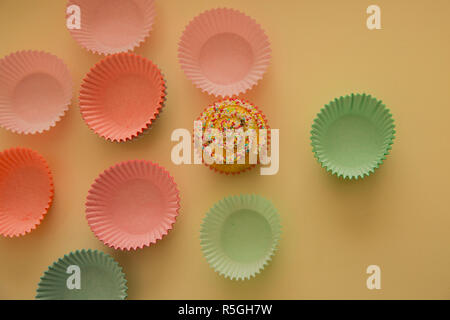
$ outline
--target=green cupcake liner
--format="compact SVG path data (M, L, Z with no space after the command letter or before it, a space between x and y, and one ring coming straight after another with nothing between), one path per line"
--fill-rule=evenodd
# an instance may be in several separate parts
M55 262L44 273L38 285L36 299L45 300L124 300L127 296L127 289L125 276L119 264L109 255L96 250L84 250L72 252ZM68 268L72 265L80 267L80 277L81 289L69 289L67 283L73 271L68 273Z
M362 94L353 94L338 98L326 105L317 116L312 126L311 139L314 154L320 164L329 172L345 179L361 179L373 173L383 162L391 149L395 136L394 121L390 112L383 103L370 95Z
M270 261L276 250L281 233L280 217L272 203L261 196L255 195L240 195L227 197L215 204L206 215L201 226L200 236L202 252L212 268L221 275L234 280L241 280L250 279L263 270Z

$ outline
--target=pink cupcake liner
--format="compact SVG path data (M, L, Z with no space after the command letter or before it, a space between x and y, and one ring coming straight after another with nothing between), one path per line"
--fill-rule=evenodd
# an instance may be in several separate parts
M88 126L98 135L110 141L117 142L122 142L130 140L140 135L149 128L156 119L164 104L165 98L165 82L161 72L155 64L146 58L130 53L121 53L106 57L92 68L83 81L80 92L80 110L83 118Z
M172 176L162 167L149 161L137 160L120 163L108 169L97 178L89 191L86 204L86 217L89 225L96 237L106 245L115 249L126 250L132 250L153 244L168 234L176 220L180 206L179 190Z
M81 29L68 29L75 40L84 48L94 53L107 55L132 50L140 45L146 38L152 29L156 14L155 9L154 0L69 0L66 6L76 5L80 7L81 15Z
M54 193L54 189L52 176L46 160L36 152L32 150L24 148L13 148L0 152L0 234L6 237L12 237L21 236L32 231L39 225L52 204Z
M41 133L53 127L63 117L71 102L73 85L69 70L62 60L51 54L38 51L20 51L11 54L0 60L0 126L12 132L22 134L30 134Z
M250 17L236 10L223 8L219 8L204 12L192 20L185 29L179 42L178 55L180 64L186 75L195 85L203 91L216 96L229 97L243 93L255 86L267 70L271 57L271 50L268 38L261 27Z

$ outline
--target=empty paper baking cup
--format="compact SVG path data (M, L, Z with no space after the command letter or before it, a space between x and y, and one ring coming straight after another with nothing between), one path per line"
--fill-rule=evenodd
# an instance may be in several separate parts
M151 126L163 106L165 99L165 83L161 72L156 65L146 58L131 53L120 53L108 57L96 64L84 78L80 92L80 108L82 116L89 127L98 135L110 141L119 142L128 141L140 135Z
M95 53L104 54L112 54L132 50L140 45L150 33L155 19L155 11L154 0L69 0L66 9L69 31L75 40L83 47Z
M0 60L0 126L12 132L23 134L31 134L40 133L53 127L63 117L71 102L72 94L72 80L69 70L62 60L52 54L36 51L20 51L9 55Z
M36 299L43 300L124 300L127 296L127 282L120 266L111 256L102 252L95 250L86 250L82 249L65 255L48 268L44 273L38 285Z
M367 94L354 94L338 98L331 102L323 108L314 121L311 133L313 151L320 164L329 172L345 179L355 179L367 177L384 162L393 142L395 131L394 121L390 112L381 101Z
M168 233L175 222L180 207L179 202L179 193L175 181L165 169L149 161L137 160L120 163L108 169L97 178L89 191L86 204L86 215L88 223L96 237L110 247L123 250L137 249L155 243Z
M220 274L233 280L242 280L249 279L259 273L268 264L276 250L281 233L280 217L271 202L258 195L239 195L225 198L214 205L207 214L202 225L200 235L202 251L211 267Z
M35 151L24 148L13 148L0 152L0 234L7 237L12 237L24 235L37 227L48 211L53 200L54 190L52 176L47 163L45 159Z
M187 26L180 40L178 52L179 62L187 77L200 89L216 96L229 97L245 92L254 86L262 78L268 67L271 57L270 43L262 28L250 17L236 10L223 8L206 11L195 18Z

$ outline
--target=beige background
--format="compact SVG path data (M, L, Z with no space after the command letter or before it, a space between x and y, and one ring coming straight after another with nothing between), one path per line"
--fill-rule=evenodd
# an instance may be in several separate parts
M72 39L65 27L65 0L0 0L0 57L20 49L40 49L56 54L68 64L75 83L73 104L64 119L49 132L34 136L19 136L0 129L0 150L15 146L23 146L35 149L46 157L54 174L56 193L54 205L38 229L21 238L0 239L0 298L33 299L40 276L53 261L72 250L86 248L100 249L113 255L123 267L129 282L128 298L135 299L318 299L335 299L450 298L449 172L450 30L450 0L340 0L287 0L281 1L259 0L157 0L157 20L149 39L136 52L151 59L161 67L168 81L168 99L166 108L149 135L134 143L117 145L102 140L89 130L80 116L77 97L82 77L101 57L87 52ZM192 128L194 118L215 99L199 91L185 77L177 62L177 42L186 24L201 11L220 6L232 7L248 13L261 24L271 39L273 51L272 63L264 79L245 97L259 106L268 115L270 126L281 129L280 172L274 176L260 176L257 170L235 177L216 174L202 166L176 166L170 161L171 133L176 128ZM109 249L94 237L85 220L84 203L90 185L100 172L119 161L138 158L155 161L169 169L180 188L182 209L173 231L157 245L135 252L122 252ZM318 165L311 152L309 133L313 119L321 107L335 97L353 92L367 92L384 101L393 113L398 131L391 156L375 175L358 182L345 182L329 175ZM280 212L284 229L279 251L270 266L254 280L239 283L226 280L212 271L201 254L199 243L199 226L204 215L215 202L228 195L254 192L271 199ZM366 7L374 2L382 7L382 31L369 31L366 27ZM382 269L382 289L371 291L366 288L366 266L377 263Z

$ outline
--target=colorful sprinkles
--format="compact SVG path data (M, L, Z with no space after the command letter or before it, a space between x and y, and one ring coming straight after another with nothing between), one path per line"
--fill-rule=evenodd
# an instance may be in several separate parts
M268 129L265 117L258 108L247 101L235 98L237 99L228 99L217 102L208 108L200 115L199 119L202 123L202 136L199 138L197 131L195 141L202 141L203 143L201 147L202 150L213 143L217 143L222 147L225 136L227 130L232 130L243 129L245 131L254 129L257 133L259 129ZM250 151L249 138L246 137L244 152L236 148L235 161L244 158ZM222 138L215 142L215 137L205 133L209 130L207 129L218 129L222 134ZM217 163L219 155L212 154L212 156ZM200 149L199 145L195 146Z

